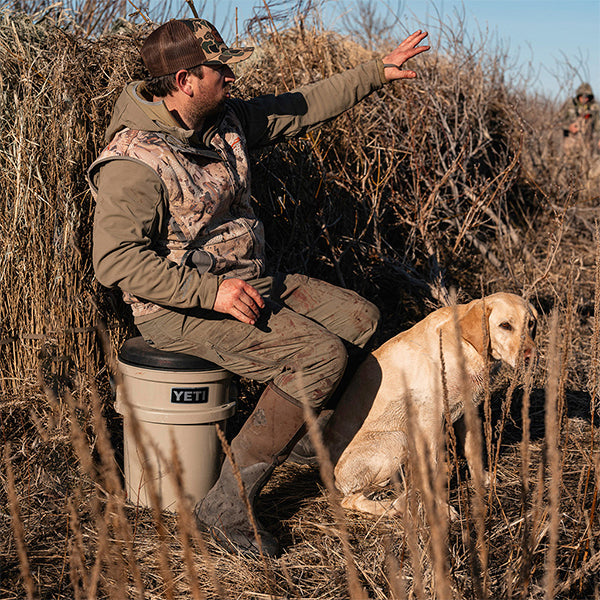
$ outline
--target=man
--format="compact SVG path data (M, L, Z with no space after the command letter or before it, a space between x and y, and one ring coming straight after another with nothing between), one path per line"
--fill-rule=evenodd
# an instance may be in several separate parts
M583 82L578 88L574 97L569 100L564 104L559 112L558 119L563 132L563 149L567 154L580 153L588 153L600 146L600 105L595 101L591 85Z
M93 261L97 279L106 286L119 286L132 309L137 328L148 343L160 349L198 355L242 376L268 383L254 410L230 445L251 505L277 464L281 463L304 431L304 403L317 413L336 388L346 366L347 348L364 348L375 329L380 315L376 307L353 292L301 275L266 274L263 227L251 208L248 151L306 133L309 129L341 113L389 81L416 77L414 72L400 69L404 62L429 48L418 45L428 34L416 31L383 60L374 60L330 79L278 96L263 96L247 101L230 98L229 89L235 78L230 66L249 57L253 48L228 49L214 26L202 19L172 20L152 32L142 46L141 56L150 74L148 81L129 84L118 99L106 137L108 144L88 173L97 200L94 227ZM196 508L196 516L225 547L247 553L278 554L278 543L248 511L230 462L225 460L218 482ZM260 541L254 534L253 520L257 524Z

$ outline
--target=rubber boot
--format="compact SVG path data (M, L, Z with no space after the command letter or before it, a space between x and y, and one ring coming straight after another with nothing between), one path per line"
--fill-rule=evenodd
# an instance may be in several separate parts
M271 475L275 467L285 460L291 449L304 432L304 411L293 399L271 383L262 394L254 410L231 444L235 463L239 470L249 504L240 496L239 484L229 459L225 460L218 480L205 497L197 503L194 513L198 522L208 527L211 534L225 549L248 555L260 555L277 556L280 550L278 541L258 521L254 512L255 499ZM257 527L260 543L256 538L252 520Z

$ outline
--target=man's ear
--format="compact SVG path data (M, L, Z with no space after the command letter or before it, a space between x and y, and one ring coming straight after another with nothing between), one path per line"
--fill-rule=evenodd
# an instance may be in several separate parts
M480 355L485 356L489 348L489 332L488 319L491 308L488 304L484 304L484 300L475 300L459 320L462 338L472 345Z
M190 80L190 74L188 70L183 69L178 71L175 75L175 84L178 90L187 95L191 97L192 91Z

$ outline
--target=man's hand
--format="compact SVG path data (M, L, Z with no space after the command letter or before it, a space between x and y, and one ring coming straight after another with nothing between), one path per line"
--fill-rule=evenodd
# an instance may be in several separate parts
M400 79L413 78L417 76L416 72L411 70L402 70L401 67L406 61L415 56L430 49L430 46L419 46L417 45L427 37L428 33L418 30L407 38L394 50L389 54L383 58L385 76L389 82Z
M218 312L229 314L241 322L254 325L259 317L260 311L265 305L264 300L256 289L241 279L232 278L223 280L218 289L213 309Z

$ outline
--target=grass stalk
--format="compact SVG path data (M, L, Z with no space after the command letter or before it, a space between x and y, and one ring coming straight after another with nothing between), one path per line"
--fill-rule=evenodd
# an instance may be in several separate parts
M37 586L32 574L25 540L26 530L21 515L20 506L15 484L15 477L10 455L11 447L8 443L4 448L3 457L6 475L6 490L8 498L8 502L11 518L11 527L15 540L19 562L19 566L23 583L28 600L37 600L39 597Z
M359 580L354 558L350 544L344 511L341 505L338 491L335 485L334 472L334 467L330 459L328 451L324 443L317 422L317 418L306 400L303 404L305 420L307 424L308 432L312 444L316 451L321 479L325 484L328 494L328 501L336 519L336 524L339 532L346 569L349 597L353 600L362 600L366 594Z
M559 350L560 346L558 312L553 312L550 327L548 380L546 391L545 419L546 443L546 451L549 474L548 509L549 515L548 548L545 561L545 574L544 581L545 597L549 600L555 597L557 557L559 530L561 520L560 511L560 491L561 479L559 440L559 418L557 410L559 389L560 367Z

